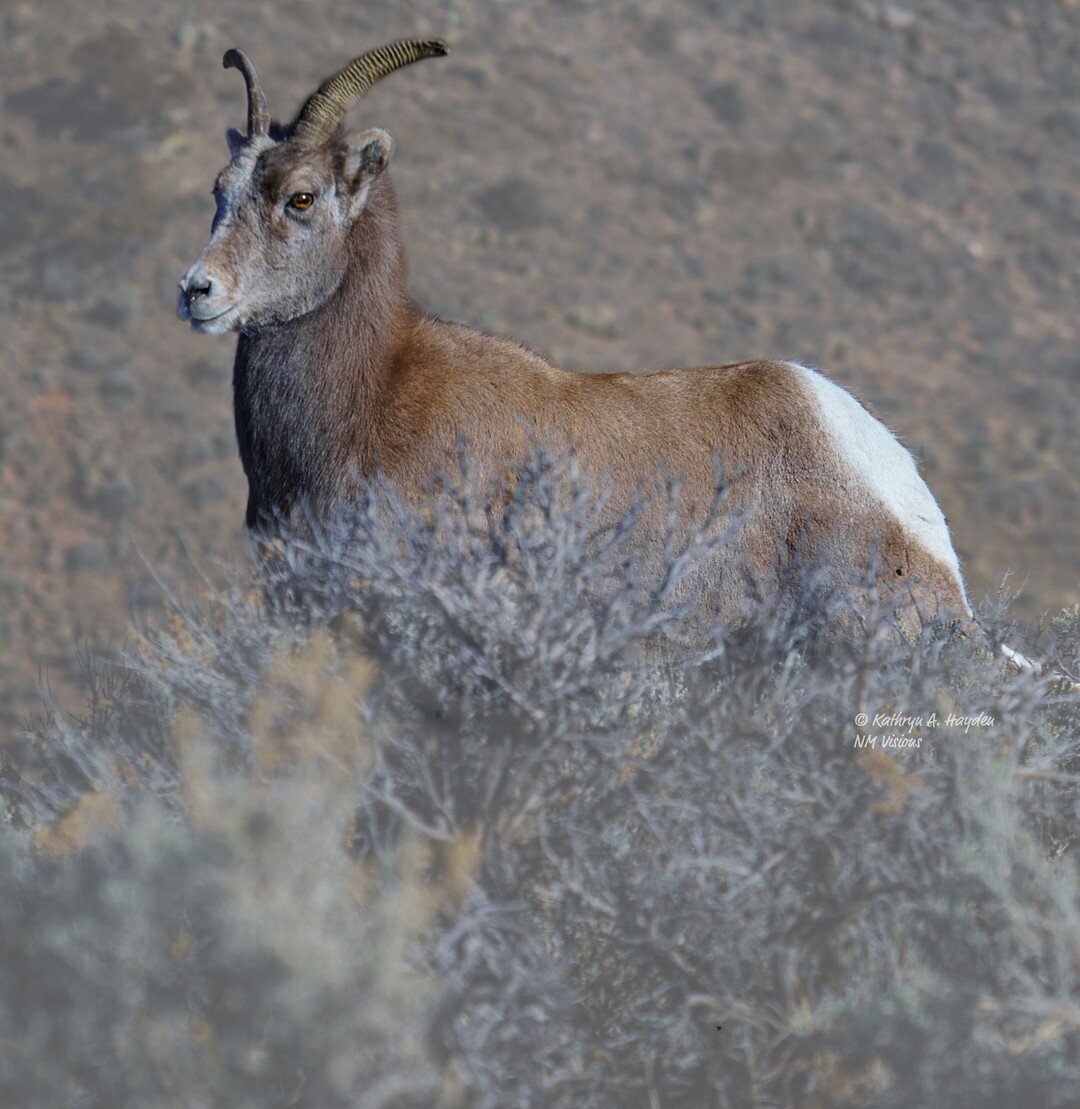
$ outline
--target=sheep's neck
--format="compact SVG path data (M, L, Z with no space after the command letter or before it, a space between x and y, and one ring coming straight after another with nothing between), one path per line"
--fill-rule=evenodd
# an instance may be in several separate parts
M338 289L320 308L287 324L239 339L234 375L234 405L240 454L249 480L248 527L275 515L288 513L302 500L318 508L332 502L355 473L369 473L377 461L384 399L394 355L413 313L406 296L404 255L397 232L393 193L388 183L373 193L351 232L350 264Z

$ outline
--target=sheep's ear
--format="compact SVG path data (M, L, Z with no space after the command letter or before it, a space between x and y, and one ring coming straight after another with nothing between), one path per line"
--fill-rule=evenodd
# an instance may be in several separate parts
M366 131L348 135L343 139L341 149L341 176L352 197L352 209L355 215L363 205L369 185L387 168L393 149L393 140L385 130L371 129Z
M234 128L229 128L226 132L226 138L231 157L235 157L244 145L247 137L241 132Z

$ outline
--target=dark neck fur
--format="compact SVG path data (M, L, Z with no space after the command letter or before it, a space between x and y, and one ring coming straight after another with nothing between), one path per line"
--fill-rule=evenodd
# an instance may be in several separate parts
M409 309L405 289L405 261L397 230L397 209L392 185L385 173L373 186L366 205L350 232L350 262L339 288L321 307L302 317L239 339L234 370L234 409L240 454L249 482L247 521L249 528L275 514L287 514L301 501L318 510L333 502L355 471L370 472L378 455L380 399L388 383L393 354L404 332Z

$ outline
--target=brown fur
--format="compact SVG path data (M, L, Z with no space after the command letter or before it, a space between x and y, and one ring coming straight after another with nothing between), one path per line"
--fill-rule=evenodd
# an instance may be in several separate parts
M211 335L240 329L234 376L236 431L249 488L247 525L286 515L302 500L318 512L349 496L356 476L383 474L405 494L418 495L465 447L475 478L499 481L539 443L557 451L572 450L585 477L603 490L612 513L662 492L666 478L681 482L679 517L683 537L705 520L714 502L717 463L731 489L715 527L741 526L691 586L729 622L742 618L748 600L788 588L805 591L814 571L824 571L827 584L866 572L876 553L887 588L905 591L921 612L968 611L958 574L937 560L848 468L806 375L786 363L755 362L638 374L569 374L519 343L427 315L409 301L393 185L385 171L393 144L386 132L338 133L316 150L301 150L278 129L277 135L251 135L234 143L233 160L217 181L218 212L210 242L181 281L180 314ZM659 568L665 539L663 507L656 504L639 527L638 552L645 563ZM318 196L299 212L290 197L298 191Z
M248 524L291 510L300 499L321 508L349 495L354 475L385 474L403 492L417 492L453 463L460 442L483 479L493 480L527 454L536 438L557 450L573 449L585 476L609 492L611 511L622 511L639 495L655 495L669 476L682 482L680 513L685 531L704 517L714 498L716 461L732 486L722 525L738 516L743 522L726 549L697 582L712 608L733 621L743 614L748 597L781 590L793 565L832 569L833 575L863 572L875 549L898 588L912 588L924 611L965 609L960 584L879 504L868 501L829 441L815 400L798 371L786 363L763 361L646 374L566 372L515 341L428 316L408 300L394 193L385 172L371 180L365 203L341 242L343 277L328 298L313 310L273 325L247 329L238 345L235 375L237 433L250 488ZM263 154L253 177L269 208L313 176L326 180L341 170L332 147L299 156L284 144ZM658 511L643 526L639 553L655 562L663 548Z

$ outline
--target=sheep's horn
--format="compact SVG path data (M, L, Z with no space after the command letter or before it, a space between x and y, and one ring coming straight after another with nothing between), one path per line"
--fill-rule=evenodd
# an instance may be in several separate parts
M256 70L248 55L242 49L234 48L227 51L223 57L223 68L237 68L244 76L247 88L248 110L247 132L249 137L266 134L269 129L271 119L269 105Z
M424 58L444 56L450 52L448 46L439 40L401 40L375 49L359 56L323 83L304 105L293 124L292 139L301 149L319 145L328 139L353 103L380 79L400 68Z

